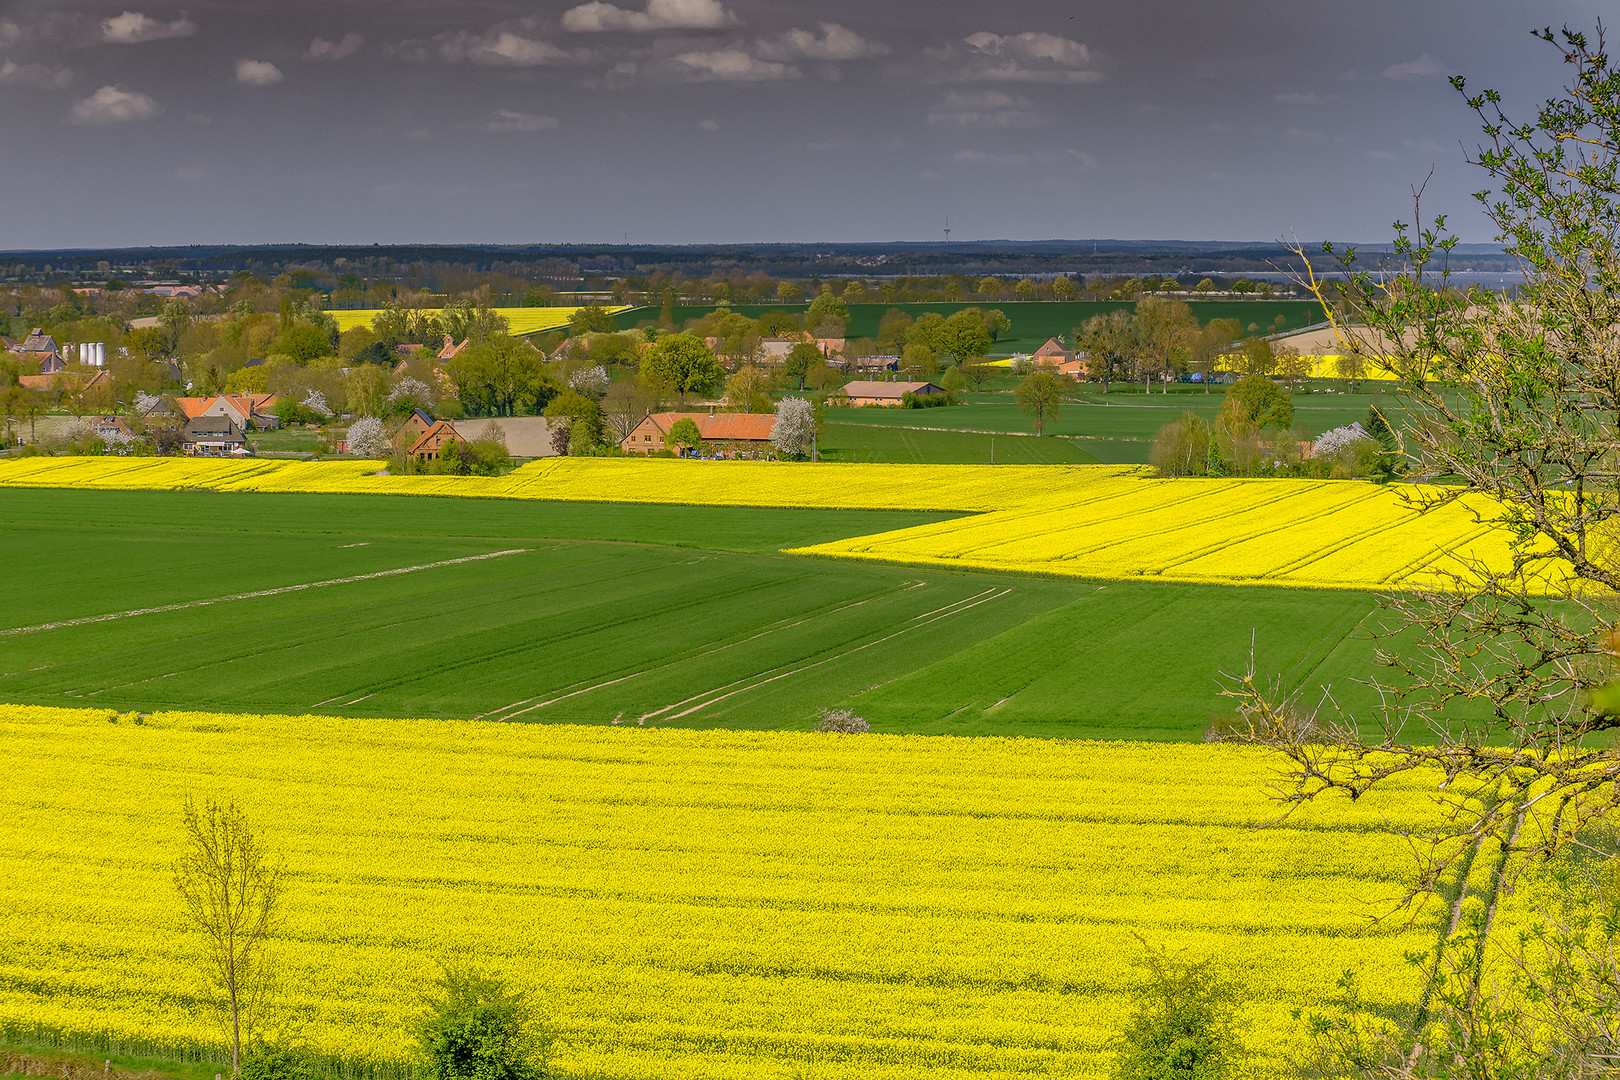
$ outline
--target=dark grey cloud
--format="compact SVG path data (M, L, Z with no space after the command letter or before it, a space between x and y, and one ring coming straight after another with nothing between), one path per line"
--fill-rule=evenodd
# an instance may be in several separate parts
M1558 88L1565 72L1550 49L1531 40L1520 0L1362 0L1140 0L1128 5L1089 0L820 0L813 6L754 0L281 0L270 6L227 0L0 0L0 141L32 152L0 158L11 213L0 219L0 248L221 241L648 241L935 238L949 215L954 238L1129 237L1264 239L1287 233L1382 241L1393 218L1410 216L1410 187L1435 170L1426 198L1471 240L1488 239L1467 193L1483 185L1458 144L1477 142L1474 122L1446 75L1500 88L1521 116ZM1612 0L1543 0L1532 21L1590 26Z

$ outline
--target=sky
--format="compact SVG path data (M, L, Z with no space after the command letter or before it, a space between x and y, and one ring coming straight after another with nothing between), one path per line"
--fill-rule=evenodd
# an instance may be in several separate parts
M1388 241L1392 220L1411 218L1411 189L1427 180L1424 214L1445 212L1464 242L1494 239L1469 194L1488 181L1464 160L1479 126L1446 76L1498 89L1521 116L1558 91L1565 73L1556 51L1529 34L1538 25L1591 28L1613 0L999 0L457 0L218 0L55 3L0 0L0 250L212 243L698 243L938 240L967 240L1068 238Z

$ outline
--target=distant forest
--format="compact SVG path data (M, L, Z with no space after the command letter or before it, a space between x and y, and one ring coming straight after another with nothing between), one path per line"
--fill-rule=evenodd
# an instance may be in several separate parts
M982 277L1242 275L1289 269L1290 256L1278 242L1236 243L1163 241L1056 240L931 243L689 245L685 246L596 245L184 246L158 248L0 252L0 279L13 283L153 279L206 282L240 275L402 283L439 292L453 291L468 277L496 274L547 285L555 289L605 289L624 279L760 278L804 280L957 276ZM1452 254L1452 270L1509 273L1518 267L1495 245L1460 245ZM1388 249L1372 245L1361 248L1364 260L1375 264Z

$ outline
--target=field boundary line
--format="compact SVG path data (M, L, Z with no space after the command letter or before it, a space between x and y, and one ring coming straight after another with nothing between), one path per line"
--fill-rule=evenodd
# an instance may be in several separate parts
M272 596L331 586L384 578L456 565L489 560L528 552L533 549L519 548L355 575L347 577L292 585L158 606L0 630L0 638L111 621L138 616L176 611L241 600Z

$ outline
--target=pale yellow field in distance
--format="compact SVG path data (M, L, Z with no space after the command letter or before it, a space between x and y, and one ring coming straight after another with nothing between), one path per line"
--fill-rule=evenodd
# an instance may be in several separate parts
M1403 488L1358 482L1287 479L1155 479L1145 468L1126 466L819 464L556 458L534 462L498 478L375 475L380 462L217 461L151 458L35 458L0 462L0 485L119 489L202 487L221 490L382 493L589 501L834 508L911 508L971 512L974 516L796 550L812 555L1087 577L1326 588L1377 589L1435 583L1434 569L1457 569L1454 556L1463 553L1499 565L1509 557L1506 530L1475 518L1473 502L1421 514L1402 502Z
M506 321L512 335L523 335L566 327L572 315L579 309L578 305L538 308L496 308L492 310ZM364 325L370 325L377 315L381 314L381 309L342 309L330 311L341 331ZM628 306L609 306L604 309L612 314L627 310Z
M1260 1055L1242 1075L1273 1076L1298 1031L1289 1010L1319 1001L1345 966L1360 971L1373 1005L1411 1001L1417 989L1403 953L1431 947L1445 906L1437 904L1411 927L1364 925L1399 891L1411 858L1395 830L1431 823L1435 809L1415 777L1356 802L1327 801L1284 828L1254 829L1276 813L1263 794L1268 760L1251 749L1215 745L513 725L467 722L157 713L139 725L106 711L0 706L9 782L0 789L0 1022L217 1046L220 1033L188 997L202 989L201 943L183 924L168 870L180 849L179 806L189 792L239 800L288 862L287 932L278 945L287 1005L317 1049L362 1060L400 1062L408 1052L406 1021L442 959L472 959L534 992L561 1028L565 1073L628 1080L813 1076L827 1080L1106 1075L1106 1042L1122 1025L1139 947L1132 931L1189 959L1212 958L1242 984L1247 1039Z

